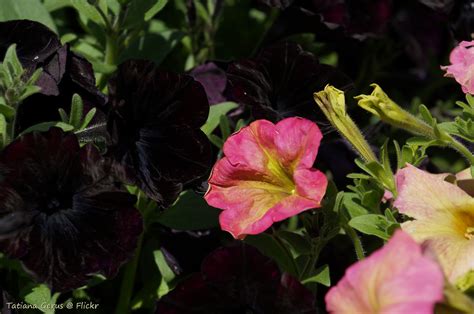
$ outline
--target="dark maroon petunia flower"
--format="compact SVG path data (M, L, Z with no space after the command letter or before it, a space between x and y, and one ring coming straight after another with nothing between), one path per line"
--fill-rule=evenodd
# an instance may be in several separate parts
M17 44L17 54L24 68L30 73L41 67L43 71L36 85L42 88L40 92L26 99L19 107L16 122L16 131L21 131L37 123L48 121L55 121L60 119L58 109L63 108L69 112L72 96L75 92L82 97L85 105L85 110L89 110L96 106L101 107L105 104L106 98L96 87L94 73L91 64L84 58L70 51L69 46L62 46L56 34L45 26L37 22L26 20L14 20L16 21L0 22L0 60L3 60L6 51L11 44Z
M3 179L0 185L0 250L12 258L20 259L25 269L37 280L46 283L55 291L65 291L85 285L91 274L101 273L107 277L113 277L121 266L132 256L139 236L142 230L142 220L139 212L134 207L135 198L126 192L117 180L110 175L110 167L103 160L94 146L88 145L81 148L75 135L55 128L45 133L29 133L20 137L4 149L0 156L0 167Z
M344 74L329 65L320 64L317 58L312 54L303 50L298 44L287 42L283 42L263 50L256 58L243 60L231 64L228 69L228 78L236 101L250 108L255 119L268 119L275 122L289 116L299 116L314 120L318 118L317 110L313 99L313 93L323 89L327 83L344 90L349 89L352 85L351 80Z
M192 70L189 74L197 81L202 84L206 92L208 99L210 105L212 105L227 101L228 100L227 93L227 78L225 70L226 64L219 62L209 62L198 66Z
M255 248L245 246L218 249L204 259L201 269L201 273L195 274L180 284L172 291L159 301L156 313L165 314L173 314L204 313L208 314L235 313L265 313L294 314L303 313L312 314L317 312L314 306L315 300L311 292L295 279L287 274L282 274L275 263L270 259L260 254Z
M378 35L384 32L389 22L392 15L392 0L301 0L289 1L259 0L269 5L282 9L287 9L282 14L282 18L289 28L295 31L315 32L319 34L324 29L319 26L324 25L326 29L332 30L337 29L342 30L344 34L361 40ZM299 25L290 25L292 24L301 24Z
M165 207L171 204L182 190L184 185L190 183L206 174L210 168L211 158L210 142L200 128L207 120L209 105L206 94L202 86L190 76L158 70L151 61L131 60L119 65L117 73L110 83L109 89L110 93L108 131L111 139L109 154L114 160L119 174L125 182L139 186L148 196L158 202L160 206Z

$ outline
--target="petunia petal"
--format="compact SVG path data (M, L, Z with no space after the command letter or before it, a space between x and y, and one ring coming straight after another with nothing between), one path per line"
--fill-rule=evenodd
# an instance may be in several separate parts
M432 313L435 303L443 300L443 289L444 281L443 274L436 262L423 255L421 247L405 233L399 229L385 246L368 257L350 267L341 281L327 293L326 298L327 310L331 313L396 313L397 309L416 308L418 313Z
M427 219L435 216L440 217L449 216L453 210L463 208L467 204L474 204L474 199L465 192L456 186L443 180L440 176L427 173L410 165L398 171L396 178L399 195L393 204L402 213L416 219Z

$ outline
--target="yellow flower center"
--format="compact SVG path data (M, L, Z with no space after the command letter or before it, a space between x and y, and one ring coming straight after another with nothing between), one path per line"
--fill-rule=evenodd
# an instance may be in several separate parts
M283 168L281 164L276 160L270 156L267 166L269 170L272 174L274 176L273 180L275 180L276 185L280 186L286 193L291 194L295 194L295 184L292 177L292 174L289 174L287 170Z
M465 232L464 237L468 239L469 240L474 239L474 227L468 227Z
M468 240L470 240L474 239L474 207L468 206L469 207L465 210L459 212L458 217L459 225L458 225L460 233Z

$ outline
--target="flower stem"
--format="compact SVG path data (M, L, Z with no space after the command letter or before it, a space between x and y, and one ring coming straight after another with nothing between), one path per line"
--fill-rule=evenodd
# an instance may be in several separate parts
M118 37L116 33L111 29L106 36L106 42L104 62L107 65L113 66L117 65L118 61L119 53L119 48ZM105 88L108 77L109 79L109 74L102 73L98 79L97 85L101 89Z
M137 243L137 247L134 255L132 259L125 267L123 274L118 301L115 313L118 314L123 314L130 313L131 311L130 305L132 297L136 274L137 267L138 267L145 230L144 230L138 239ZM144 209L147 205L141 191L137 191L137 202L136 206L139 211L144 215Z
M347 224L343 224L343 228L346 233L350 238L353 244L356 254L358 260L361 260L365 258L364 250L360 239L354 229Z
M125 267L117 305L115 313L120 314L130 313L131 310L130 306L134 285L136 273L137 268L140 256L143 239L143 233L139 238L135 254L133 258Z
M472 152L466 147L463 144L451 137L452 140L451 141L450 146L456 150L466 158L471 165L474 165L474 156Z

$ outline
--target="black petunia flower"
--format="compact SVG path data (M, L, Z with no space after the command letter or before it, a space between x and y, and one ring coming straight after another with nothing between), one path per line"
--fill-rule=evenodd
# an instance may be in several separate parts
M56 121L60 119L58 109L63 108L69 112L72 96L75 92L82 97L86 110L96 106L100 108L106 103L106 97L96 88L94 73L91 64L84 58L70 51L69 45L62 46L56 34L45 26L37 22L26 20L14 20L16 21L0 22L0 60L2 60L8 47L13 44L17 44L17 53L21 63L28 73L32 73L38 68L43 68L43 72L36 83L42 90L38 93L28 98L19 106L16 122L16 130L21 131L37 123L48 121Z
M0 165L3 180L0 184L0 250L10 257L21 260L25 269L38 281L47 283L54 291L66 291L84 285L91 275L97 273L110 277L116 274L120 266L132 256L139 236L142 230L142 220L139 212L134 207L135 198L126 192L122 186L110 174L110 168L103 160L94 146L88 145L81 148L75 135L55 128L45 133L29 133L20 137L4 149L0 156Z
M287 42L282 42L263 50L256 58L243 60L231 64L228 69L228 76L235 100L240 103L249 107L256 119L264 118L275 122L286 117L295 116L305 117L314 120L321 118L322 114L318 117L313 98L313 93L323 89L327 83L344 90L349 89L352 85L351 80L344 74L329 65L320 64L317 58L312 54L303 50L298 44Z
M392 0L297 0L293 1L277 0L258 0L270 6L281 9L285 9L276 25L276 28L270 32L287 32L292 33L293 31L317 33L319 37L325 30L340 30L346 35L362 40L367 38L376 36L384 32L389 22L392 15ZM282 26L292 30L281 30Z
M311 292L294 278L287 274L282 274L275 263L270 259L260 254L255 248L245 246L218 249L209 255L203 262L200 273L193 275L160 300L157 307L156 313L165 314L180 314L197 313L216 314L226 313L230 314L253 313L296 314L301 313L311 314L316 313L314 304L315 300Z
M202 84L204 88L208 98L209 104L212 105L224 102L228 100L227 89L227 78L225 70L228 64L221 62L209 62L198 66L192 70L189 74L197 81Z
M200 128L207 120L209 105L206 94L202 86L190 76L158 70L151 61L131 60L119 65L117 73L110 83L109 90L110 101L109 106L108 130L110 137L109 155L115 162L117 171L125 182L139 186L148 196L158 202L160 206L165 207L171 204L182 190L183 186L205 175L210 168L211 156L210 143Z

